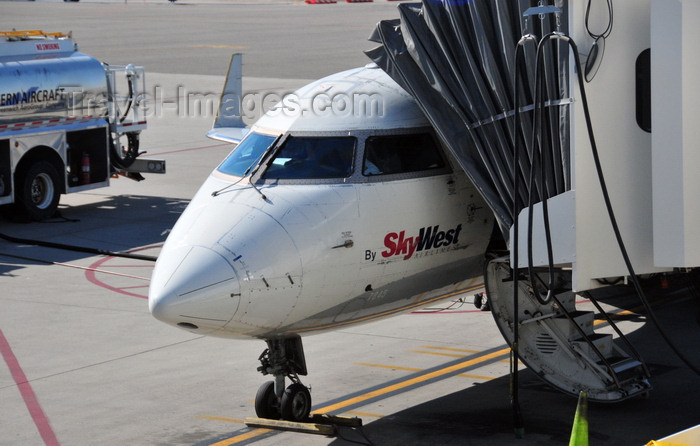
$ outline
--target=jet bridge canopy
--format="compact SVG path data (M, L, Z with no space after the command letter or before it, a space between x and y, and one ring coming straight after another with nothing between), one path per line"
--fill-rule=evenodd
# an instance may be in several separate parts
M519 225L519 244L523 250L526 226L533 231L534 266L548 265L542 203L548 203L554 265L572 265L574 289L586 291L611 278L663 272L673 268L690 268L700 266L700 214L697 203L696 147L698 90L695 86L700 67L694 54L700 44L700 36L691 25L700 14L697 2L664 0L619 0L612 31L612 4L550 0L543 6L534 1L448 1L426 0L421 4L400 4L400 19L380 22L371 38L383 45L366 53L415 98L439 135L490 204L508 241L517 214L522 221L534 216L534 225ZM586 82L577 82L576 60L596 60L594 73L581 67ZM625 265L620 238L624 241L635 271ZM538 59L536 47L545 35L546 44ZM512 154L518 146L524 154L516 163ZM583 104L585 98L591 120L586 119ZM607 44L598 45L601 30ZM614 219L622 236L614 235ZM596 167L594 152L598 153L600 167ZM552 30L563 33L550 39ZM527 266L520 256L518 267ZM601 150L594 150L594 138Z
M462 1L448 2L426 1L421 4L399 4L400 20L381 21L370 39L383 45L366 53L371 58L416 99L443 141L456 158L492 208L506 237L514 219L514 186L513 150L516 139L531 153L534 137L532 130L535 68L532 62L521 67L519 104L522 125L513 129L514 101L515 50L520 37L530 32L540 37L558 28L554 15L525 19L522 14L537 2L519 0L506 2ZM570 189L568 107L559 105L568 103L568 57L554 44L544 56L547 61L542 78L546 97L545 126L550 132L539 141L551 155L544 184L536 185L534 202L540 201L542 196L554 196ZM530 167L529 156L522 156L518 164L519 203L528 203ZM535 46L525 46L528 61L535 61Z

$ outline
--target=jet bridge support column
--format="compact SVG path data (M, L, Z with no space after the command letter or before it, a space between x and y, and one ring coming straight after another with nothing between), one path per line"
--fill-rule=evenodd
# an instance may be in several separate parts
M641 169L614 177L611 188L606 188L605 174L600 170L602 156L597 149L589 104L584 86L584 71L580 64L572 63L565 77L569 79L569 92L575 99L568 130L571 134L572 189L557 195L548 194L547 182L549 149L545 143L557 129L548 126L545 115L538 110L558 99L541 94L540 80L543 49L556 42L571 50L573 62L580 55L572 37L556 31L538 41L535 75L535 117L533 123L533 138L529 153L532 169L529 186L530 202L524 205L511 231L512 257L490 261L486 267L485 280L495 319L508 343L517 344L519 357L543 379L563 391L576 395L584 389L593 401L618 401L647 392L650 388L646 367L633 349L629 353L613 343L612 334L600 334L593 331L594 312L577 310L574 290L587 290L601 285L594 279L624 274L625 262L621 262L622 242L616 255L614 250L619 240L619 227L610 211L611 194L627 194L630 183L645 189L648 157L638 157L636 163ZM633 250L636 258L641 256L645 269L650 265L650 243L640 243L635 237ZM649 210L637 196L631 207L623 208L623 219ZM569 15L569 28L574 35L581 34L580 17L574 9ZM622 83L624 67L616 60L609 63L618 74L608 82ZM602 138L614 140L621 125L609 116L616 127L605 128ZM609 166L623 165L619 155L633 149L628 146L611 155ZM558 16L561 10L551 7L537 7L540 18L551 10ZM651 228L647 223L631 232L636 236ZM539 203L533 204L533 189L543 197ZM591 36L586 11L585 30ZM591 82L606 77L599 72ZM520 109L516 103L516 129ZM633 129L632 133L643 133L642 129ZM520 164L516 157L514 165Z

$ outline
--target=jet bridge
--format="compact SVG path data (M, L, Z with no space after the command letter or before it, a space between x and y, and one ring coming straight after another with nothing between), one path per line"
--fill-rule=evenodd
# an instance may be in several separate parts
M577 311L574 296L619 281L632 281L640 293L637 276L696 268L700 263L700 212L697 139L700 126L693 125L700 110L700 92L692 83L700 77L700 62L694 55L700 45L700 32L695 24L700 17L700 4L687 0L619 0L607 2L523 1L508 2L433 2L399 5L400 19L380 22L371 38L382 45L366 54L414 96L444 142L485 197L498 221L509 252L493 253L484 274L490 303L499 328L526 364L550 384L573 395L584 389L593 401L618 401L649 391L648 370L619 330L615 337L593 331L593 313Z

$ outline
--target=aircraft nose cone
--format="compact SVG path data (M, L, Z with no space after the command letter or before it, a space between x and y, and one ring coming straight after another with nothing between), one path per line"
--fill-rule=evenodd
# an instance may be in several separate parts
M152 315L159 320L197 333L206 334L223 328L236 312L240 298L240 286L236 271L225 258L213 250L200 246L180 246L172 249L164 248L156 264L149 289L149 308Z

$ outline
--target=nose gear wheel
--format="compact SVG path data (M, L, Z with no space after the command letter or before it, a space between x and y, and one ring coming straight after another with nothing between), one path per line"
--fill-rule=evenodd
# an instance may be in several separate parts
M280 412L279 401L275 395L274 386L274 381L268 381L261 386L256 394L255 403L255 410L256 414L259 418L276 419L280 418Z
M255 402L256 415L261 418L276 419L281 418L290 421L299 422L308 419L311 408L311 398L309 389L301 383L298 376L307 374L305 359L300 336L294 335L284 338L266 340L268 347L259 358L261 365L258 369L264 375L273 375L275 380L264 383L257 392ZM291 379L292 383L285 389L285 378Z
M307 419L310 413L311 405L311 398L310 393L307 387L300 383L294 383L287 387L281 399L281 415L283 419L293 421L299 421Z

